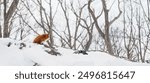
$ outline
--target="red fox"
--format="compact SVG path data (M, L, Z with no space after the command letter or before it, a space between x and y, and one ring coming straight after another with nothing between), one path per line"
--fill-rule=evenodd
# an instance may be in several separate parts
M33 43L41 44L42 42L49 38L49 35L47 34L43 34L38 36L34 39Z

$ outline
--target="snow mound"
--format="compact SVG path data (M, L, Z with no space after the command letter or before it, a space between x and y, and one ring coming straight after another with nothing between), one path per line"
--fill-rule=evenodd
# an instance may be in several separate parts
M45 46L35 44L28 42L14 41L16 40L9 39L5 38L7 39L0 39L0 65L3 66L32 66L36 63L37 63L42 66L149 66L150 64L146 64L142 63L132 62L122 59L115 57L105 53L99 52L88 52L87 51L88 55L78 54L74 54L74 51L70 49L67 49L59 47L57 49L58 52L62 54L61 56L57 56L51 55L44 51L48 48L43 47ZM22 48L20 48L22 43L26 45Z

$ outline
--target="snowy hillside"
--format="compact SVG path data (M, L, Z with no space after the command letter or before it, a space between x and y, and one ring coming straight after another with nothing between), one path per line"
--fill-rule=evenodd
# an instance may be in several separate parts
M15 41L11 39L0 39L0 65L3 66L31 66L37 63L42 66L127 66L150 65L150 64L146 64L140 63L132 62L122 59L114 57L105 53L97 52L88 52L88 55L78 54L74 54L74 51L69 49L59 48L57 48L59 53L63 54L61 56L57 56L51 55L45 52L46 48L44 46L31 43L27 42L26 43L25 42L26 46L22 48L21 43L22 42Z

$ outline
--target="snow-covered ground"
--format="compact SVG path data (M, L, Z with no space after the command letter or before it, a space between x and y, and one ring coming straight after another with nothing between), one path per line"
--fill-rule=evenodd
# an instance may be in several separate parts
M51 55L45 52L46 48L44 46L31 43L27 42L24 42L26 45L27 46L19 50L21 42L20 41L16 41L11 39L0 39L0 65L3 66L31 66L37 63L42 66L150 66L150 64L146 64L142 63L132 62L119 58L115 57L105 53L99 52L88 52L87 51L88 55L78 54L74 54L74 51L72 50L59 47L57 48L59 53L63 54L61 56L57 56ZM9 42L11 42L11 45L8 47Z

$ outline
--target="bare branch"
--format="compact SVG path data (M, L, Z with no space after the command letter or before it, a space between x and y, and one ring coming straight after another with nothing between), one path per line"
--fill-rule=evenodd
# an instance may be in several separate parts
M122 12L120 8L120 1L118 0L118 5L119 13L114 19L110 21L110 25L114 22L121 16Z
M96 28L101 36L102 36L103 40L105 37L105 35L100 28L98 24L97 18L96 17L94 13L90 7L92 2L92 0L89 0L88 3L88 9L94 21ZM100 15L102 15L101 13ZM100 17L100 16L99 15L99 17Z

